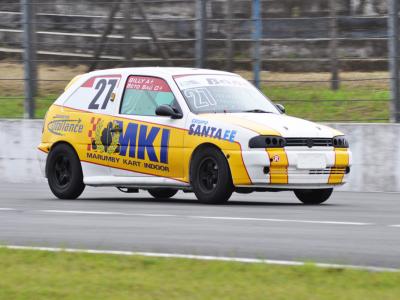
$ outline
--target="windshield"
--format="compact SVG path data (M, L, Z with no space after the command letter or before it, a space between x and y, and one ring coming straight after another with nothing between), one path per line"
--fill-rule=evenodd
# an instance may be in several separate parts
M280 114L276 107L269 100L266 96L265 96L251 84L240 76L230 75L186 75L184 76L178 76L174 78L186 101L191 111L195 113L221 113L252 112L260 112Z

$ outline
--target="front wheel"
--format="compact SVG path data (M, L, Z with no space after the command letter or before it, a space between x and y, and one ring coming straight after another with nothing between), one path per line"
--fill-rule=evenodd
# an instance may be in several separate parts
M69 146L65 144L59 144L52 149L49 154L46 165L46 172L49 186L54 195L60 199L75 199L79 197L83 191L85 187L83 180L82 168L78 157L74 150Z
M191 179L191 184L194 192L199 201L210 204L220 204L228 201L233 192L234 188L228 163L222 152L215 148L211 147L207 147L198 150L194 155L191 165L190 173Z
M294 192L296 196L299 200L305 204L310 205L317 205L322 203L329 199L334 189L330 188L328 189L315 189L295 190Z
M148 191L150 195L157 199L167 199L172 197L179 191L175 189L165 188L155 188L153 189L149 189Z

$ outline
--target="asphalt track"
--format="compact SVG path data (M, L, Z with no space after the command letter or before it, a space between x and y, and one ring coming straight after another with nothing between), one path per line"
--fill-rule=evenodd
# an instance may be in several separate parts
M56 200L45 184L12 184L0 183L0 245L13 245L149 252L271 259L276 260L303 261L396 268L400 268L400 194L390 193L363 193L335 192L326 204L318 206L303 206L291 192L272 193L234 194L230 202L221 206L211 206L198 203L192 194L180 193L171 200L159 201L152 199L145 191L138 194L124 194L113 188L87 188L80 199L71 201Z

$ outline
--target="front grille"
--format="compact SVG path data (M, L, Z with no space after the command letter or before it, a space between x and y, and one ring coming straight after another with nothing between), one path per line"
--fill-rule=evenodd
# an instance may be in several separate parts
M309 174L311 175L326 174L346 174L346 168L344 167L333 167L331 168L321 169L309 170Z
M286 147L297 146L310 147L308 148L315 147L331 147L333 146L333 142L331 138L286 138Z

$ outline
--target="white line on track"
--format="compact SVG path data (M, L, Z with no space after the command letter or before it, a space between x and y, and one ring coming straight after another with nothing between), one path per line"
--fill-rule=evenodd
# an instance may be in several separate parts
M129 216L133 216L154 217L174 217L177 215L163 214L150 214L130 213L116 212L96 211L82 211L72 210L74 211L68 210L38 210L38 212L52 213L71 214L79 214L100 215L114 215Z
M334 221L328 221L306 220L277 219L271 218L262 218L240 217L235 217L213 216L197 216L183 215L161 214L147 214L129 213L117 212L95 211L90 211L52 210L39 210L38 212L52 213L71 214L77 214L100 215L110 215L131 216L154 217L178 217L196 219L211 219L215 220L250 221L280 222L293 223L302 223L317 224L340 225L350 225L357 226L376 225L373 223L354 222Z
M216 216L187 215L162 214L140 213L126 213L122 212L102 211L92 211L70 210L32 210L32 212L52 213L67 214L100 215L107 215L126 216L149 217L170 217L187 218L194 219L217 220L247 221L273 222L288 223L320 224L331 225L365 226L378 225L380 224L366 222L358 222L336 221L310 220L289 219L267 218L238 217ZM17 211L17 209L13 208L0 208L0 211ZM383 225L383 226L395 228L400 228L400 224L395 224L391 225Z
M81 214L100 215L126 215L125 213L115 212L97 211L83 211L73 210L75 211L69 210L38 210L39 212L52 213L74 214Z
M223 261L247 263L271 264L275 265L296 266L304 266L306 263L299 261L276 260L266 259L245 258L235 257L214 256L167 253L142 252L107 250L83 249L62 248L50 247L37 247L21 246L9 245L1 246L0 244L0 248L3 248L15 250L33 250L55 252L81 253L96 254L120 255L131 256L140 256L164 258L176 258L213 261ZM332 264L326 263L314 263L313 265L323 268L346 269L354 269L378 272L399 272L400 269L371 266L353 265Z
M372 223L353 222L331 221L325 221L307 220L303 220L281 219L262 218L238 217L234 217L204 216L188 216L189 218L204 219L230 220L256 221L278 222L284 222L301 223L322 224L343 225L353 225L360 226L371 225L375 225Z

